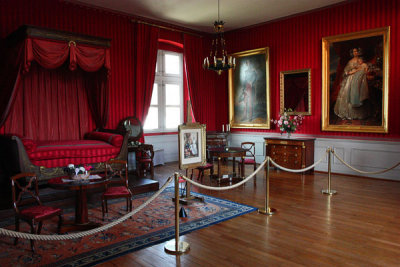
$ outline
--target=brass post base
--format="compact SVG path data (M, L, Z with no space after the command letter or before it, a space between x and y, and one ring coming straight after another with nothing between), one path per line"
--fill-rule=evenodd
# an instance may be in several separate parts
M277 211L276 209L272 208L268 207L270 208L264 209L258 209L258 212L262 214L268 215L272 215L276 213Z
M167 242L164 247L165 252L169 254L173 254L175 255L182 254L189 251L190 247L188 243L184 241L179 241L178 248L177 250L176 247L176 243L175 239L174 239Z
M337 191L335 190L326 190L328 189L320 191L324 194L333 195L337 194Z

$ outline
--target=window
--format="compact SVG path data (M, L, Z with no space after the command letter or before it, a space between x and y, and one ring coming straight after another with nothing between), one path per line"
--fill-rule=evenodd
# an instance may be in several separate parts
M183 66L182 53L177 53L159 49L157 57L156 73L151 102L148 114L144 126L144 130L147 132L177 131L177 128L183 121Z

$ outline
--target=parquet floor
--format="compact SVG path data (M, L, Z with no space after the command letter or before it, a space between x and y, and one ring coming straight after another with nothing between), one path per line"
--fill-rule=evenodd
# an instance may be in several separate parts
M180 238L190 244L190 252L180 256L169 255L164 252L164 243L119 257L98 266L267 266L400 266L400 182L336 175L332 175L332 188L338 191L337 195L331 197L321 194L321 189L327 188L327 174L315 173L311 175L295 174L272 170L270 181L270 204L279 211L271 217L253 212L185 235ZM202 193L257 207L263 207L265 194L265 173L259 173L255 182L251 181L244 186L228 191L216 191L193 189ZM168 176L178 169L176 163L155 167L156 177L162 186ZM209 176L205 176L204 183L210 184ZM248 167L246 174L252 172Z

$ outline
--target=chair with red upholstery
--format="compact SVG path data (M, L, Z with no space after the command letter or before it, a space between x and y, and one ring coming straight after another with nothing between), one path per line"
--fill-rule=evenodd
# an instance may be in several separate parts
M214 171L214 167L213 163L208 163L207 161L206 165L197 167L195 168L199 171L198 172L197 180L203 181L204 173L205 170L210 170L210 179L212 175L213 176ZM193 176L193 173L192 174Z
M40 234L42 227L43 221L50 219L55 216L59 216L58 223L58 234L60 231L63 220L62 215L62 209L43 205L39 197L38 182L36 174L32 173L21 173L11 177L12 192L13 204L15 212L15 230L19 232L19 223L20 219L26 222L30 225L32 234ZM34 240L30 240L32 251L35 253ZM18 244L18 238L15 238L14 244Z
M108 206L107 199L113 199L126 198L126 206L127 212L132 210L132 197L133 195L129 188L128 181L128 172L127 161L121 160L109 159L105 164L105 173L106 177L110 178L110 181L106 183L105 191L102 195L102 215L104 220L105 213L108 213Z
M255 143L253 142L243 142L242 141L241 146L243 149L246 149L246 155L244 159L241 159L240 160L238 165L239 171L240 174L240 169L242 161L243 160L244 160L244 165L253 165L253 169L255 172L256 168L255 151Z

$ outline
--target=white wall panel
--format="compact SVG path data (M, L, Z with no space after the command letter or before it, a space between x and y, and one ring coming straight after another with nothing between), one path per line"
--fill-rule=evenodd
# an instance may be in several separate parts
M316 137L315 143L314 160L317 161L322 157L326 157L320 164L316 166L315 170L325 172L327 172L328 164L328 158L325 150L329 147L334 149L335 153L347 163L357 169L363 171L372 172L381 171L393 166L400 161L400 141L394 141L364 140L327 138L322 138ZM229 136L232 145L236 146L245 141L251 141L256 143L256 159L259 164L265 159L265 148L264 137L280 137L281 135L277 133L268 134L258 133L234 133ZM336 157L332 155L332 172L337 173L384 179L396 180L400 181L400 166L386 173L369 175L359 173L350 169L339 161ZM313 137L306 135L299 135L295 134L292 138L300 137L298 138Z

